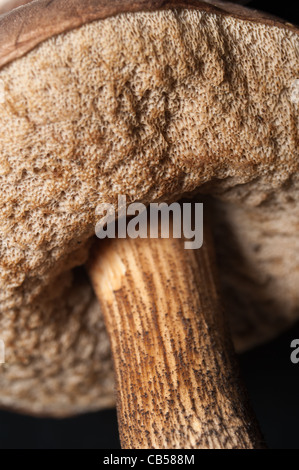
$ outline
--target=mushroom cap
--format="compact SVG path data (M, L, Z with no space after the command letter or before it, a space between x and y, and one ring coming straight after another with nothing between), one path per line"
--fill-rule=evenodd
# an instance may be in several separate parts
M0 405L41 414L65 415L113 405L113 376L109 345L99 307L82 266L87 259L97 219L95 209L100 202L116 203L119 194L126 194L129 202L172 201L189 194L199 193L211 196L221 278L235 344L239 352L269 339L298 319L299 309L299 243L296 232L299 225L298 204L299 36L296 27L239 6L220 2L182 1L58 0L37 0L0 17L0 230L1 234L0 281L0 331L6 347L6 363L0 376Z

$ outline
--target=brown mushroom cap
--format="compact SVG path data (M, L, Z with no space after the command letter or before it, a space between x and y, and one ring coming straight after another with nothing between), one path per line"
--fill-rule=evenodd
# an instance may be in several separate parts
M214 195L214 221L218 235L217 247L236 346L240 351L272 337L299 317L298 175L299 35L295 27L239 6L220 2L178 1L52 1L38 0L0 17L0 116L0 173L1 239L0 332L6 346L7 362L0 377L0 403L4 406L28 409L33 413L66 414L99 408L113 403L113 377L108 343L99 308L87 279L77 267L86 261L96 221L95 208L101 202L117 202L117 194L126 194L131 202L171 201L194 191Z

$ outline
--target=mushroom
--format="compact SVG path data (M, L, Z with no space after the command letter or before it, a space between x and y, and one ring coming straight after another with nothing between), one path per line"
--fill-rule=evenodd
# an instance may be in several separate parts
M207 234L203 248L197 252L184 251L180 240L115 240L92 245L98 203L117 203L118 194L127 195L130 202L171 202L191 194L210 195L209 210L221 285L236 349L240 351L273 337L297 319L299 268L297 229L299 63L298 58L298 29L292 25L238 5L214 1L119 1L87 0L49 1L39 0L20 7L0 17L0 170L1 238L0 333L5 346L6 363L2 365L0 405L39 414L66 415L113 405L113 376L108 339L101 314L105 319L114 355L118 393L119 420L123 446L200 447L261 447L263 441L243 395L222 316L213 257L212 238ZM135 279L142 281L147 303L142 310L128 294L138 292L131 278L133 267ZM142 277L141 261L147 265L158 287L159 302L153 303L153 288ZM121 260L128 275L117 272L117 289L109 277L109 266ZM161 390L145 380L149 376L158 384L152 365L161 365ZM161 271L149 264L154 249L160 255ZM82 267L90 257L88 273L99 297L99 303ZM142 319L148 327L140 336L134 335L135 327ZM134 345L135 354L125 361L127 372L123 370L126 347ZM137 370L139 352L144 360L145 369ZM175 368L166 370L165 352L168 358ZM117 327L125 322L132 327L123 332ZM149 391L158 400L152 406ZM120 307L126 297L125 314ZM177 287L177 297L169 294ZM176 306L185 301L180 312Z

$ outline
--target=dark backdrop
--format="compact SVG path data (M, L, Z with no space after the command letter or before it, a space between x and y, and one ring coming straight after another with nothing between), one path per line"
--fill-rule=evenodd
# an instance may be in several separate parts
M276 340L241 356L240 361L241 369L250 395L251 401L264 433L269 448L278 448L299 449L299 434L298 430L299 414L298 392L299 388L299 365L293 365L290 360L290 344L292 340L299 337L299 323L295 328L286 333ZM39 419L6 412L0 412L0 449L6 449L98 449L114 449L119 447L115 409L105 411L63 420L47 419ZM294 23L299 24L299 0L276 2L257 0L248 2L248 6L272 13Z

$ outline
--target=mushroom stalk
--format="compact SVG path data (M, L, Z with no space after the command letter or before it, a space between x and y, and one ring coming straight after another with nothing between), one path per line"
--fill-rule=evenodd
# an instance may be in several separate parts
M93 285L101 306L110 338L114 361L116 380L118 418L121 443L123 448L167 448L171 449L212 448L263 448L263 440L247 401L246 395L239 379L232 346L224 319L217 285L212 240L209 230L205 227L204 246L198 250L184 250L184 239L115 239L96 242L88 268Z

